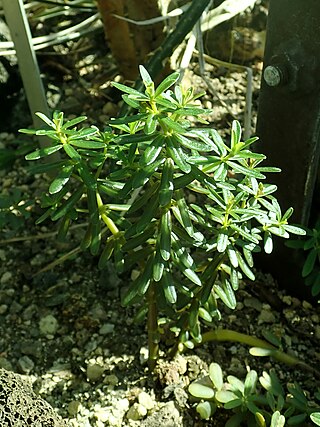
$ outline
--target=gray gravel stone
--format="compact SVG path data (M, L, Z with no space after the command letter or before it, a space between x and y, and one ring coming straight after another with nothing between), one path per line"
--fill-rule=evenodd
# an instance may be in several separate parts
M102 376L105 370L106 369L102 366L98 364L90 364L87 366L86 373L88 381L93 382L95 382L99 380Z
M127 413L127 419L130 420L136 421L141 420L147 415L147 409L141 404L136 402L132 405Z
M37 341L33 342L34 341L28 341L24 342L21 342L20 347L20 351L25 355L33 356L37 358L40 358L42 354L42 347L41 342Z
M148 410L154 409L155 403L151 396L147 393L143 391L138 395L138 403L142 405Z
M46 316L41 318L39 322L39 326L40 330L43 335L53 335L57 332L59 325L57 319L52 315L50 314Z
M19 358L17 364L19 371L24 374L28 374L34 369L35 365L33 361L26 355Z
M8 271L4 273L3 273L1 277L0 282L3 285L8 284L11 280L13 276L12 272Z
M106 335L111 334L114 330L115 326L114 324L106 323L104 324L103 324L99 330L99 334L102 335Z

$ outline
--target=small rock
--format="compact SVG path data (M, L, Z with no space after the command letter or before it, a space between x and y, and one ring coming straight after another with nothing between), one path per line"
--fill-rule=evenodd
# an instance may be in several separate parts
M109 385L114 386L118 384L119 382L119 378L114 374L109 374L111 375L106 375L104 379L104 383Z
M292 297L288 295L284 295L282 298L282 300L285 304L290 305L292 304Z
M320 327L318 324L315 328L315 337L318 339L320 339Z
M146 347L142 347L140 350L139 360L141 365L143 365L147 364L148 360L148 357L149 353L147 348Z
M4 275L1 276L0 283L3 285L8 284L11 280L13 276L11 272L9 271L6 272L2 274Z
M77 416L75 415L79 412L80 406L81 405L79 401L75 400L69 402L68 407L68 414L72 417Z
M1 261L5 261L6 259L6 252L2 249L0 249L0 259Z
M23 306L16 301L13 301L10 307L10 313L12 314L16 314L21 312L23 308Z
M0 307L0 315L2 315L6 313L8 309L8 305L4 304L1 304Z
M98 364L89 364L87 367L86 373L88 381L93 382L95 382L99 380L102 376L105 370L106 369L102 366Z
M45 335L53 335L57 332L59 325L58 327L58 322L56 318L52 315L50 314L40 319L39 323L39 327L42 334Z
M275 316L271 311L263 309L258 317L258 323L259 325L265 323L269 323L271 324L275 322L276 320Z
M18 367L20 372L24 374L28 374L33 370L35 365L33 361L27 356L23 356L19 358L17 364Z
M142 404L138 403L134 403L130 408L128 412L127 413L127 419L130 420L137 421L143 419L147 414L147 410Z
M40 342L38 341L32 342L34 341L27 341L25 342L21 342L20 346L20 350L22 354L30 356L33 356L37 358L40 358L42 354L42 346Z
M314 323L319 323L319 316L317 314L313 314L311 317L311 319L313 322Z
M155 404L155 403L151 396L147 393L143 391L138 395L138 402L148 410L152 410Z
M106 323L104 324L103 324L99 330L99 334L102 335L106 335L111 334L114 330L115 326L114 324Z
M253 297L249 298L245 298L243 302L245 307L253 308L254 309L260 312L262 308L262 303L256 298Z
M11 362L9 360L2 356L0 356L0 368L6 369L8 371L12 371L13 368Z
M307 310L311 310L313 308L311 304L309 302L305 301L302 302L302 307Z
M170 402L165 403L161 409L145 419L140 425L143 427L150 427L157 426L166 427L170 427L182 425L181 422L181 418L180 414L173 401L168 401Z

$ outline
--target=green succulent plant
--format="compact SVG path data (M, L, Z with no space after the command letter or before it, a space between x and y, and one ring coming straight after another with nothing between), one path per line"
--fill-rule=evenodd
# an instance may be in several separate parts
M225 427L236 427L242 425L248 426L271 427L281 427L285 425L304 425L308 416L316 423L317 418L317 414L314 407L309 403L304 393L297 383L287 386L288 391L287 396L278 378L272 369L270 373L264 372L258 379L258 373L254 370L250 370L243 381L234 376L229 375L224 383L222 370L219 364L213 362L209 368L209 375L194 382L189 385L189 393L194 397L201 400L196 406L196 410L202 419L208 419L213 416L217 409L221 408L232 411L230 419L226 422Z
M65 236L72 222L85 219L89 225L81 244L83 250L89 248L92 254L99 256L99 267L103 268L112 256L118 273L129 275L133 268L139 273L129 285L123 299L124 306L139 303L142 307L137 317L147 316L150 368L154 367L158 354L159 341L162 336L173 338L173 353L202 341L201 324L212 326L221 316L218 305L218 300L231 309L236 308L236 292L243 277L254 280L253 255L262 249L269 254L273 247L273 236L288 238L290 233L301 235L305 233L301 228L287 223L294 209L289 209L283 214L275 196L276 186L265 182L266 173L280 172L278 168L260 165L266 156L251 150L256 137L241 141L241 126L237 120L232 123L230 143L225 143L217 131L200 117L210 112L198 106L195 101L203 94L195 94L193 88L184 89L178 82L180 73L173 72L156 87L147 70L141 66L140 71L145 91L139 91L119 83L112 84L123 93L123 100L137 113L111 120L103 132L95 126L76 128L86 117L78 117L65 121L63 113L55 112L52 119L38 113L48 127L37 130L22 129L24 133L44 135L52 139L52 146L39 149L25 156L29 160L36 160L59 151L62 157L49 165L57 173L42 201L42 206L47 209L37 222L49 219L59 222L60 235ZM48 170L48 164L34 167L37 172ZM200 128L194 125L194 118L201 124Z

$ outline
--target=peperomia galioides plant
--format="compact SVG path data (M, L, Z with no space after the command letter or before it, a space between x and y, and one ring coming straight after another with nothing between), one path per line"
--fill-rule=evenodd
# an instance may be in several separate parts
M236 294L242 276L254 281L253 254L263 248L266 253L272 252L273 235L288 238L290 233L305 234L301 228L287 224L293 209L288 209L283 215L275 196L276 186L265 182L265 172L279 172L279 168L260 166L265 156L250 150L257 137L242 141L240 124L235 120L232 125L230 143L225 143L218 132L201 119L201 115L209 112L194 103L202 95L178 85L179 73L175 72L169 76L156 88L146 69L141 66L140 71L145 90L141 92L119 83L112 84L123 93L123 100L136 110L136 114L110 120L108 129L101 131L94 126L77 130L76 126L87 118L79 117L65 122L61 112L55 112L52 119L38 113L48 127L40 130L22 130L22 132L46 136L52 139L52 147L39 149L25 157L29 160L35 160L60 150L61 159L49 166L58 171L43 199L43 207L48 208L37 222L50 218L59 222L60 235L65 235L71 223L85 215L89 225L81 246L100 256L99 265L102 269L113 256L118 273L130 273L133 268L140 273L131 283L123 299L123 305L138 303L142 306L137 317L147 316L147 322L150 368L156 363L161 335L173 338L173 353L202 341L200 321L208 326L220 318L218 299L233 310L236 306ZM191 117L195 117L202 126L192 126ZM46 170L48 165L35 167L38 172Z

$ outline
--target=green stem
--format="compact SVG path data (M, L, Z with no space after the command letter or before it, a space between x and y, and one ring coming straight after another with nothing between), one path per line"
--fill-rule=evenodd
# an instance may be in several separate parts
M159 343L158 320L157 322L158 315L158 311L156 299L155 285L154 281L151 281L147 294L148 306L147 331L148 329L148 349L149 353L148 360L150 372L154 370L158 358L159 348Z
M257 347L271 350L269 355L273 358L278 361L286 364L293 367L299 367L309 372L311 372L318 377L320 377L320 372L293 356L291 356L279 350L275 347L267 342L256 337L241 333L232 330L224 329L220 329L216 330L207 332L202 335L202 343L213 341L231 341L249 345L255 347Z

